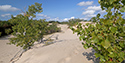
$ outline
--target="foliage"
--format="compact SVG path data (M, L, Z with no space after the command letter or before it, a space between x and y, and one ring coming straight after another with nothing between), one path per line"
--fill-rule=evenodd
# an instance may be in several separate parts
M35 13L37 12L39 12L37 13L42 12L41 4L42 6L42 4L35 3L35 5L33 5L29 6L28 11L25 11L27 12L23 14L25 15L22 15L20 14L15 17L11 16L12 18L8 21L15 26L12 27L13 31L13 32L12 34L16 37L10 38L10 43L8 44L15 44L17 46L23 47L23 49L27 49L26 50L30 48L30 47L34 45L34 42L39 40L43 38L43 35L49 33L46 31L50 31L50 33L56 32L60 30L57 26L56 24L48 25L49 23L44 20L46 19L34 20L32 19L34 18L29 19L30 16L35 17Z
M25 17L21 14L20 14L15 17L12 15L11 14L11 19L7 20L13 25L17 25L21 23L22 22L22 18L23 18Z
M0 37L2 33L3 32L0 32Z
M36 15L35 15L37 12L40 13L43 11L41 5L42 7L42 4L36 3L34 4L36 5L32 5L28 7L28 12L27 10L24 14L24 16L29 16L27 17L33 16L31 17L36 17Z
M80 19L70 19L68 22L69 27L71 26L75 26L78 22L84 21Z
M85 41L85 43L82 43L84 48L86 48L86 49L91 47L96 51L95 55L97 59L98 56L100 60L100 63L121 63L124 59L125 61L125 53L124 55L125 51L124 47L125 45L125 19L122 18L124 13L122 15L122 12L125 12L124 9L125 11L125 1L123 0L99 0L99 2L101 6L102 10L106 10L107 13L108 14L103 17L105 18L99 18L100 15L98 13L97 17L93 18L92 23L87 23L87 24L82 26L82 24L78 24L77 29L71 28L75 33L76 31L78 35L80 35L79 39ZM84 26L84 30L83 28ZM115 11L112 11L113 10Z
M68 24L68 21L62 21L64 22L60 22L60 24Z
M12 32L12 28L11 30L12 26L12 24L8 21L0 21L0 33L1 31L0 36L1 36L9 34ZM7 31L7 29L8 29L8 30ZM7 32L9 33L6 33Z
M9 29L5 29L5 33L8 34L10 34L12 31L12 29L8 28Z
M60 32L61 30L61 28L57 27L57 23L52 23L52 24L48 26L46 30L46 34L48 34L56 32Z
M28 17L23 17L25 18L21 20L24 21L19 23L21 24L14 26L13 27L13 32L14 30L13 35L16 36L16 37L10 39L11 43L10 41L10 44L17 44L15 45L23 47L23 49L26 49L31 47L29 46L33 46L34 42L37 41L42 38L44 33L45 33L45 30L44 30L47 25L46 25L44 21L43 22L30 20L29 19Z
M95 22L99 21L99 17L100 15L99 13L96 17L92 17L90 20L90 22Z
M28 11L26 11L26 16L25 14L23 15L19 14L21 15L17 15L16 17L11 16L13 17L9 20L14 26L11 28L13 29L13 33L12 34L16 37L10 38L10 43L8 44L16 44L14 45L23 47L23 49L29 49L32 45L33 47L34 42L37 41L42 38L44 33L45 33L45 28L47 27L47 23L46 22L41 20L37 21L36 21L32 19L33 18L29 19L30 16L36 16L34 14L37 12L41 12L42 10L41 5L43 4L35 3L35 5L33 5L29 6Z
M60 24L60 22L58 21L49 21L49 23L56 23Z
M0 27L6 27L11 26L11 23L8 21L0 21Z

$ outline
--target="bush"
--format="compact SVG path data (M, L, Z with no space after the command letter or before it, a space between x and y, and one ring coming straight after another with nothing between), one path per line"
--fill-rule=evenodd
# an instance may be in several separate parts
M60 32L61 30L61 28L57 27L57 23L53 23L47 27L47 29L46 34L55 33L56 32Z
M35 41L37 41L41 39L42 37L43 39L43 34L45 33L45 29L47 26L46 22L42 21L43 22L39 21L34 21L33 18L29 19L30 16L35 17L35 13L38 12L38 13L42 12L42 10L41 5L43 4L35 3L35 5L33 5L29 6L28 11L25 11L27 12L23 14L25 15L20 15L22 14L15 16L17 17L13 17L13 15L11 20L10 18L10 22L15 25L12 27L13 33L12 34L16 37L10 38L10 43L8 44L13 44L17 46L23 47L23 49L27 49L26 50L31 48L31 46L33 46Z
M3 32L0 32L0 37L2 33Z
M78 19L70 19L68 22L69 27L72 26L73 26L77 25L77 23L82 21L84 20Z
M121 18L123 17L123 13L125 12L125 1L123 0L99 0L99 2L101 6L102 10L104 10L104 9L108 12L107 15L104 16L104 18L99 18L100 15L98 14L96 18L93 18L92 22L93 24L88 23L84 26L82 26L82 24L79 24L77 28L78 29L71 28L75 33L76 31L78 35L80 35L79 39L85 41L85 43L82 43L84 48L86 48L86 49L91 47L96 51L95 55L97 59L99 56L100 62L101 63L121 63L125 58L125 53L124 55L125 51L124 47L125 45L125 19ZM110 11L113 10L114 10L114 12ZM84 27L84 30L83 28Z
M5 33L8 34L10 34L12 31L12 29L8 28L10 29L5 29Z
M6 35L12 33L11 27L12 29L12 24L8 21L0 21L0 28L1 36Z
M0 21L0 27L6 27L11 26L11 23L7 21Z

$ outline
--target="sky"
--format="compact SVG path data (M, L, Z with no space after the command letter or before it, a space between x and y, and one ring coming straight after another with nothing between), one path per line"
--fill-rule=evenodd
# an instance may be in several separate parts
M11 15L15 16L19 14L22 14L22 11L26 11L23 9L25 8L27 9L29 5L31 5L35 3L35 2L42 3L43 12L42 13L38 13L36 14L36 18L34 19L46 19L48 21L53 21L51 20L58 21L68 21L69 19L73 19L77 18L81 19L88 20L93 17L94 17L99 13L101 13L102 15L107 12L101 10L100 5L98 2L98 0L10 0L12 1L8 0L0 0L0 20L6 20L11 19Z

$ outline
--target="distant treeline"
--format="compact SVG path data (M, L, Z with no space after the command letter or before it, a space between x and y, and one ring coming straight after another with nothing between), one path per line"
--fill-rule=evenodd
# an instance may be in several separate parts
M61 28L57 27L57 24L67 24L69 27L72 26L76 25L77 23L82 21L86 21L88 20L78 19L71 19L67 21L61 21L63 22L57 21L45 21L48 23L53 23L49 26L48 27L46 30L46 34L48 34L61 31ZM10 34L13 32L12 27L17 24L14 24L19 21L16 21L12 22L11 20L5 21L0 20L0 36L2 36ZM33 20L36 21L40 21L38 20Z
M8 21L4 21L0 20L0 36L6 35L12 33L12 27L13 25Z
M16 22L11 23L13 22L9 20L8 21L4 21L0 20L0 37L3 36L10 34L13 32L12 27L15 25L17 24L13 24ZM44 34L49 34L57 32L60 32L61 30L61 28L57 27L57 23L60 23L55 21L51 22L49 21L48 23L47 21L45 22L49 24L49 23L53 23L52 24L47 26L49 27L46 28L46 33ZM36 21L40 21L38 20L33 20Z
M61 21L63 22L57 21L47 21L50 23L54 23L63 24L67 24L69 27L72 26L76 25L77 23L82 21L86 22L88 20L81 19L77 18L79 19L71 19L67 21Z

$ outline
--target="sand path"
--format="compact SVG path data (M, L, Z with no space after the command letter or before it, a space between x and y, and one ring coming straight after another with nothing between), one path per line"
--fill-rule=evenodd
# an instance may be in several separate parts
M23 56L15 63L97 63L92 60L94 60L93 51L91 49L85 50L82 46L81 42L79 40L77 35L76 34L72 34L74 33L69 29L68 30L67 25L59 25L60 28L61 26L61 28L63 32L64 33L56 33L53 35L58 35L58 40L56 40L56 43L43 47L34 48L29 50L23 54Z
M84 49L81 43L81 42L76 34L72 34L74 33L69 29L67 27L69 26L65 25L59 25L60 28L61 26L62 32L60 33L54 33L53 37L51 38L55 38L57 35L58 37L57 41L56 39L55 42L56 43L46 46L43 47L43 44L39 44L39 47L37 44L37 47L33 47L33 49L31 49L23 53L23 54L19 59L19 60L14 63L98 63L94 56L92 55L94 55L94 51L91 49ZM0 63L9 63L9 62L14 55L22 48L18 47L17 47L13 45L6 45L8 44L5 44L9 42L8 38L11 36L5 36L7 37L0 38Z

